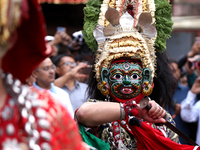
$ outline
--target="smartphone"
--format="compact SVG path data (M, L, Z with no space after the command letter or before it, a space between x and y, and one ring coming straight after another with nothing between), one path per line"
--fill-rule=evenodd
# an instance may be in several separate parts
M193 62L189 62L188 64L190 69L192 66L195 70L198 69L200 70L200 58L197 59Z
M66 28L65 30L65 27L57 27L57 31L65 32Z
M196 71L197 68L199 71L200 67L200 59L198 59L192 63L192 65Z

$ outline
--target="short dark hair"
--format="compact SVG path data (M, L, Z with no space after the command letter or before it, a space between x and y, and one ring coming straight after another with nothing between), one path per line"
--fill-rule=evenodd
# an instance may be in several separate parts
M178 66L178 61L177 61L174 59L170 58L169 60L169 64L174 63L176 63Z
M58 65L63 57L66 57L64 56L70 57L74 59L70 54L65 54L67 53L64 54L60 54L56 56L52 59L52 61L54 64L54 65L58 66Z

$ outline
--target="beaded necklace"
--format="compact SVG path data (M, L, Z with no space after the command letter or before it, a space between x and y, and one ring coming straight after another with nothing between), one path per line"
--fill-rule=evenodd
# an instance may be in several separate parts
M42 104L36 92L32 91L25 85L21 85L21 82L17 79L13 79L12 74L7 74L1 71L1 76L3 80L4 85L9 96L7 97L6 102L1 111L1 118L2 123L0 126L0 139L2 135L3 142L2 140L0 146L4 149L10 148L13 150L19 150L21 143L26 143L25 141L27 140L27 144L30 149L33 150L47 149L51 149L50 143L51 139L51 135L49 131L50 125L49 121L46 119L47 113L43 108L39 108L43 105ZM24 130L23 134L26 138L26 140L22 142L19 138L20 129ZM19 116L20 121L22 124L21 128L15 124L17 117L15 116ZM39 144L39 140L40 142L40 147Z

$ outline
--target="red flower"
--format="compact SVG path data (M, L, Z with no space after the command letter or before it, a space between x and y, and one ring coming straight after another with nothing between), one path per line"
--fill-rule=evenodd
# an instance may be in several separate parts
M127 6L127 10L132 10L133 9L133 5L128 4L130 5Z
M132 10L128 10L128 13L132 16L134 16L134 12Z

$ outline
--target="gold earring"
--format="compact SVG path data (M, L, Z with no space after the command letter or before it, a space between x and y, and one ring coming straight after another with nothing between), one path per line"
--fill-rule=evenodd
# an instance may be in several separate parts
M101 84L100 81L97 85L97 87L101 92L102 94L106 96L109 95L109 92L107 88L106 87L107 84L104 80Z
M143 85L142 94L145 96L147 96L151 94L152 93L153 89L151 85L151 83L150 85L148 81L145 81Z

